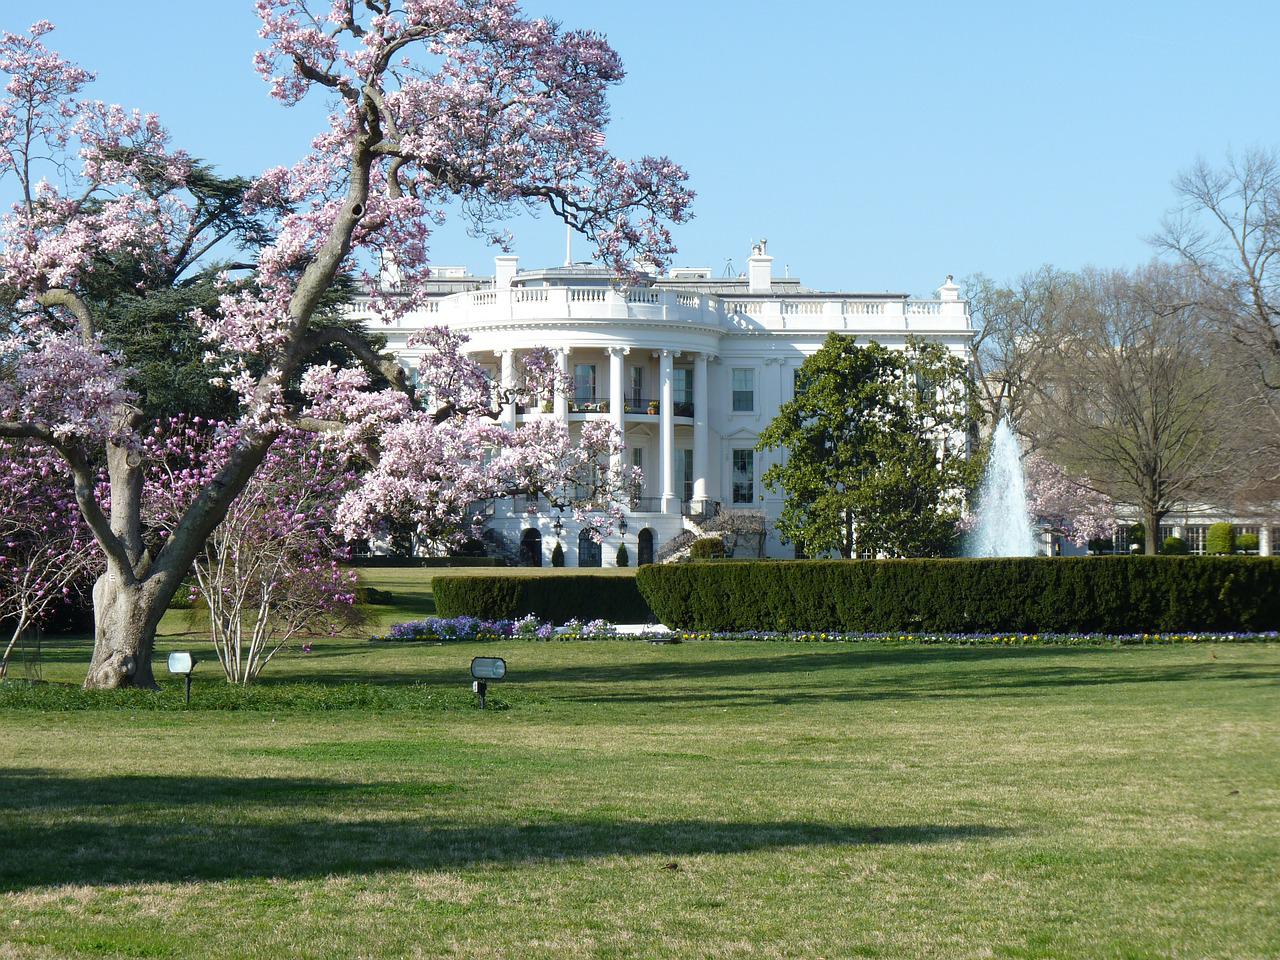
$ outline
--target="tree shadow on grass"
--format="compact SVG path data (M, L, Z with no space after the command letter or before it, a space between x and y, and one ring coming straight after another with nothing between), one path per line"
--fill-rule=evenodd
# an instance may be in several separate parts
M511 681L530 683L576 684L711 680L779 674L804 674L844 668L943 666L954 662L1031 661L1054 656L1074 656L1100 652L1095 648L999 647L949 647L794 644L787 653L763 653L777 645L760 643L744 652L742 644L692 643L699 654L713 648L714 656L692 659L682 652L686 645L672 646L634 643L652 659L565 665L539 663L549 650L559 654L568 644L547 645L520 641L486 641L483 646L494 655L505 656L512 670ZM405 668L395 681L405 683L456 683L466 672L474 642L458 655L458 670L434 667L416 670ZM316 670L307 674L307 679L325 683L349 682L353 676ZM404 644L406 651L426 648L426 644ZM378 650L395 649L394 644L378 645ZM585 648L597 648L597 644L582 642ZM451 644L431 644L437 648Z
M378 792L391 784L354 785L315 779L190 777L67 777L31 770L0 772L0 795L25 789L30 803L8 802L0 822L5 854L0 860L0 891L68 883L102 884L257 878L300 878L406 870L437 870L489 864L511 865L653 855L671 859L707 854L737 854L778 849L846 846L943 844L997 839L1011 830L975 824L839 824L804 821L726 822L707 819L623 820L577 817L534 823L459 821L452 817L404 815L407 804L392 807L395 817L353 819L368 806L353 805L353 788ZM313 806L332 802L332 819ZM108 809L99 804L99 797L116 803Z
M1090 647L881 647L803 648L790 653L761 655L728 649L710 658L689 659L662 652L671 648L655 648L652 661L541 666L535 661L543 647L509 645L498 650L509 658L508 684L517 690L521 684L543 685L539 693L557 701L603 703L703 704L725 706L756 706L829 702L928 699L942 697L1003 697L1032 696L1059 689L1137 684L1201 682L1280 682L1280 656L1256 662L1143 663L1140 650ZM430 669L363 677L380 683L456 685L465 675L468 656L460 654L457 670ZM353 676L320 671L307 674L307 680L319 683L349 682Z

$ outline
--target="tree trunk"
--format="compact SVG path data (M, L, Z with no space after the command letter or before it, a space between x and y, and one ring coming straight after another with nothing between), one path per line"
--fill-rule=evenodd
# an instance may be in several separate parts
M1143 509L1143 518L1145 538L1144 551L1145 555L1155 555L1159 553L1161 545L1158 540L1160 523L1165 513L1153 507L1148 506Z
M95 641L92 661L84 683L84 689L111 689L123 687L157 688L151 663L156 628L166 604L156 592L146 590L142 584L127 585L109 568L96 582L93 591L95 630Z

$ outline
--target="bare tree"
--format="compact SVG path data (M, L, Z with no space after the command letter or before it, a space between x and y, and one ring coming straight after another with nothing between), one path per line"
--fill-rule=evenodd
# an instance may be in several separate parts
M976 332L973 343L974 369L978 399L987 422L992 426L1007 416L1030 448L1037 445L1037 438L1027 435L1026 413L1035 395L1036 385L1042 378L1049 354L1046 348L1068 296L1070 276L1046 265L1020 276L1007 286L999 284L983 274L972 275L963 280Z
M1229 358L1238 373L1232 388L1248 409L1251 434L1245 444L1250 453L1236 498L1256 502L1258 497L1273 497L1280 479L1280 152L1258 149L1237 156L1231 155L1218 168L1201 159L1173 182L1179 204L1165 218L1160 232L1152 239L1157 248L1173 255L1194 273L1199 285L1202 309L1238 347Z
M1194 270L1154 262L1133 272L1085 270L1076 277L1054 341L1046 346L1045 373L1030 409L1034 431L1056 461L1091 478L1105 494L1140 508L1146 533L1146 553L1156 553L1160 521L1175 506L1212 488L1233 472L1239 410L1231 395L1228 368L1221 363L1222 345L1213 321L1202 306L1205 297Z

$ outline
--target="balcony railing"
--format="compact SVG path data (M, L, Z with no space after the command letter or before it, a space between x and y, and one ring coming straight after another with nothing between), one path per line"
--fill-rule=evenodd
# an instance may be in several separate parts
M696 521L704 521L712 519L719 514L721 507L719 502L706 499L697 500L687 499L682 501L681 506L682 515Z
M661 498L655 497L639 497L631 499L630 511L634 513L657 513L662 512L662 503Z
M627 397L624 401L624 412L628 414L637 414L658 415L661 411L661 403L659 399L636 397ZM673 416L691 418L694 414L694 406L691 400L676 399L673 403Z
M608 413L610 405L608 397L576 397L569 397L568 404L569 413Z

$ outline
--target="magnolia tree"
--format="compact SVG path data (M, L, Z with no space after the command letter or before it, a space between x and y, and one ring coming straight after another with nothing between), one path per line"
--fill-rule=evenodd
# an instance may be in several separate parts
M59 607L82 597L101 567L99 552L71 493L65 465L53 450L15 441L0 441L0 542L0 632L0 679L6 675L12 652L26 631L45 622Z
M1039 522L1052 526L1077 545L1086 546L1090 540L1104 539L1112 536L1116 527L1115 503L1111 498L1092 488L1086 478L1072 476L1052 461L1040 454L1030 453L1024 459L1024 470L1027 487L1028 512Z
M311 434L293 429L278 437L261 466L210 537L193 565L193 600L202 600L209 612L210 638L229 682L247 684L296 636L326 631L332 633L354 621L356 574L338 565L346 549L332 529L334 511L341 498L355 487L359 479L345 460ZM148 525L162 539L169 537L196 495L216 476L241 438L238 426L195 419L158 423L142 441L148 464L145 502Z
M45 47L51 24L0 36L0 69L9 77L0 106L0 171L20 197L0 227L0 269L17 305L0 340L0 436L44 443L59 453L73 477L76 502L106 561L94 588L95 644L86 687L154 686L150 662L155 628L166 606L283 429L320 429L373 462L367 480L341 503L335 519L343 533L360 535L388 517L410 519L438 538L460 521L459 504L484 497L582 489L595 502L612 495L621 478L603 466L620 441L598 426L571 440L564 424L538 422L503 434L495 429L504 405L545 395L554 385L547 356L531 354L516 385L481 386L482 372L448 333L430 332L417 392L401 368L347 328L323 322L322 302L338 276L394 266L402 281L392 290L370 286L372 308L388 320L422 305L430 232L452 206L476 230L502 243L501 218L515 210L545 207L594 241L599 256L623 274L637 261L662 265L674 250L666 224L685 220L691 196L681 168L665 159L617 160L605 147L608 87L624 77L620 59L600 36L524 16L511 0L337 0L257 0L264 48L255 61L273 96L288 106L315 94L329 98L332 113L303 161L264 173L245 196L246 211L270 227L267 240L224 274L218 307L191 316L209 345L208 362L239 399L241 422L219 470L196 489L160 546L148 547L144 535L147 424L129 389L129 370L102 348L90 290L96 268L117 256L137 261L145 275L172 276L207 250L207 212L189 189L194 166L154 117L97 102L86 95L93 76ZM311 357L337 343L359 358L365 370L308 369ZM106 463L109 507L94 493L97 464Z

